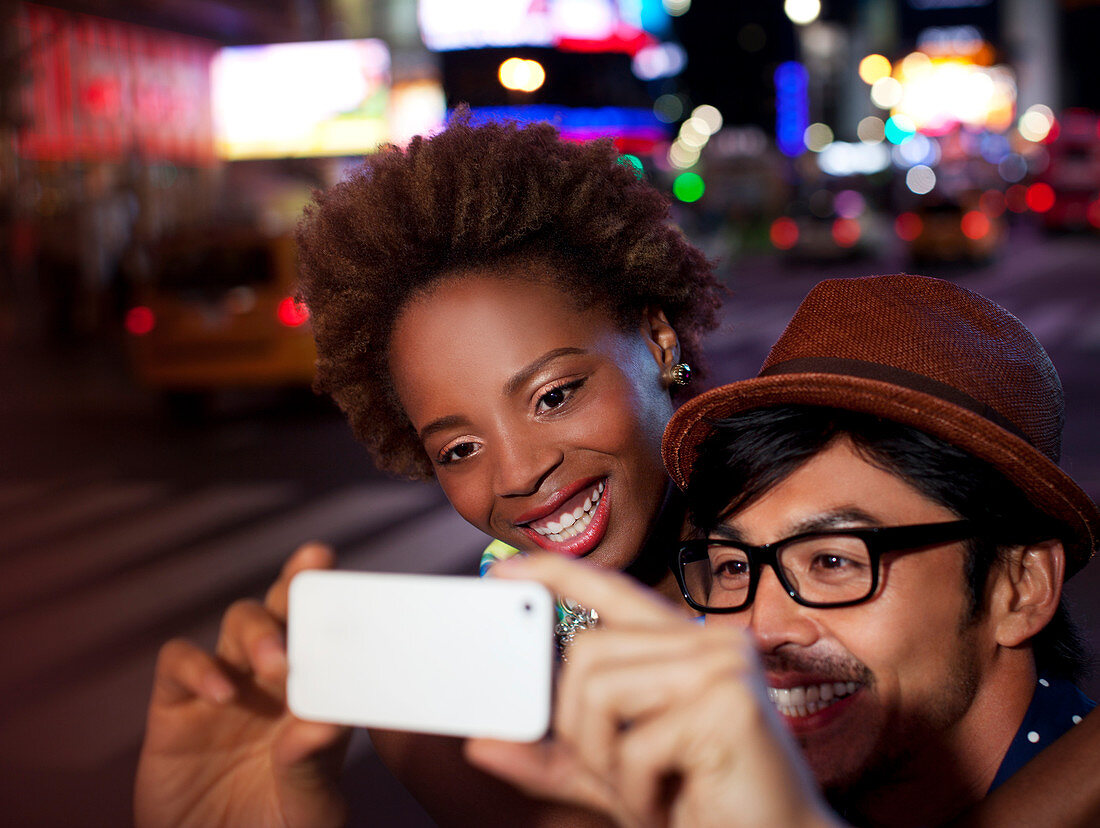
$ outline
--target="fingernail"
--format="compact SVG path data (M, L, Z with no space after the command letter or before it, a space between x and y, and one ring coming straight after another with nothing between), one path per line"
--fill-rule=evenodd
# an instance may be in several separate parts
M214 701L220 704L226 703L232 699L235 692L235 689L231 683L221 675L214 673L206 675L203 681L204 694Z
M275 636L269 636L260 640L256 647L256 656L257 666L262 673L275 673L286 669L287 663L284 645L281 639Z

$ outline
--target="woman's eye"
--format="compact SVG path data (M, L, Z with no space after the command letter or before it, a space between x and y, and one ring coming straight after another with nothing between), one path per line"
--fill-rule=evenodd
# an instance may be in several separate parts
M571 397L574 392L584 384L585 378L551 388L539 397L536 406L536 413L545 413L561 406Z
M476 453L479 448L479 444L471 441L465 441L453 445L442 451L439 456L439 464L445 465L465 459Z

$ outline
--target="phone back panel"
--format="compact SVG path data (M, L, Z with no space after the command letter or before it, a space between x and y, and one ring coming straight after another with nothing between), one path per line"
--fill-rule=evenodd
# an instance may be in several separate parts
M548 729L552 688L554 603L549 591L538 583L462 577L328 571L306 571L295 577L290 586L288 640L288 706L299 718L378 728L529 741L540 739Z

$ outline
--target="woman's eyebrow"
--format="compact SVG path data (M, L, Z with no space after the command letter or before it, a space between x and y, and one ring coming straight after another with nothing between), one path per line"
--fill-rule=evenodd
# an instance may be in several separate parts
M505 396L512 396L538 372L549 363L563 356L570 355L587 354L585 349L573 347L563 347L548 351L515 373L505 384L503 389Z
M458 426L463 425L467 422L465 418L459 415L446 415L430 422L420 430L419 435L421 441L425 441L432 434L436 432Z

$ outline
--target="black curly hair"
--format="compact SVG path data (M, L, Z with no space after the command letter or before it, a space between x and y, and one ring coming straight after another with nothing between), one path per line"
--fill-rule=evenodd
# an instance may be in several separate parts
M635 326L643 307L661 307L679 336L683 361L702 369L698 348L701 335L715 326L722 291L705 256L668 222L668 201L624 162L609 140L566 143L551 125L471 124L468 113L460 111L444 130L429 138L415 137L406 149L386 145L341 183L315 194L297 229L301 282L298 296L309 308L318 355L315 389L330 394L347 415L356 437L367 446L380 469L421 480L433 476L431 463L395 395L388 370L387 347L393 321L410 298L450 274L497 269L517 261L550 262L557 281L580 302L604 307L626 330Z

